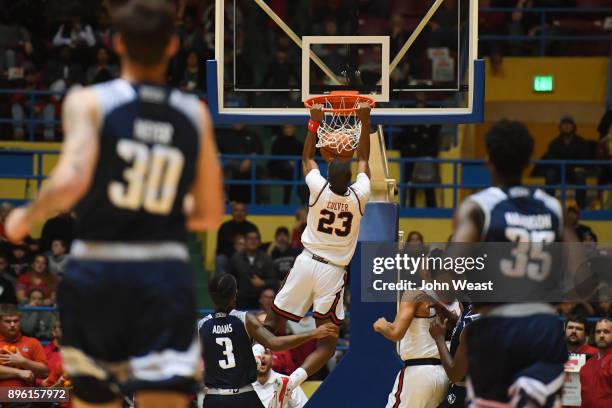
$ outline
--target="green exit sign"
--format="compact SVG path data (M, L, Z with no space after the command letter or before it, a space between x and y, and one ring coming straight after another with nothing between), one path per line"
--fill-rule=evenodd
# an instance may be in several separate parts
M534 76L533 83L533 91L539 93L549 93L554 91L554 77L551 75L540 75Z

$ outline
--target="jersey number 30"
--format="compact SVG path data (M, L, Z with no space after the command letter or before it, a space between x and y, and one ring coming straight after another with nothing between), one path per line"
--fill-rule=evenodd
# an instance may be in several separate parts
M118 141L117 148L117 153L122 159L131 164L123 173L125 183L114 181L109 184L108 193L111 203L117 207L132 210L137 210L141 208L153 214L165 215L171 212L177 192L177 187L184 164L184 157L180 150L173 147L161 145L155 145L151 148L142 143L127 139Z

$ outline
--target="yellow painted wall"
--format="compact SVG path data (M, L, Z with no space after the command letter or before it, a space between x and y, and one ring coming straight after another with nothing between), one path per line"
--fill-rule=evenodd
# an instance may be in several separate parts
M505 118L521 121L527 125L535 140L533 158L538 159L544 154L551 140L559 134L558 125L561 116L568 114L574 116L577 124L577 132L586 139L594 141L598 140L597 126L604 110L608 77L609 58L569 58L551 57L549 58L504 58L499 71L493 72L491 65L487 62L486 85L485 123L474 126L474 131L470 136L472 142L462 145L461 156L468 158L481 158L485 156L484 136L491 124L500 119ZM534 75L554 75L554 92L541 94L532 92Z
M36 180L32 180L28 181L24 179L0 179L0 190L3 198L12 199L24 199L31 198L37 193L38 187ZM29 150L58 151L62 145L58 143L27 142L0 142L0 149L20 149ZM57 154L43 154L42 170L44 175L48 174L56 164L58 156ZM38 171L38 156L36 155L33 161L33 175Z
M607 74L609 59L596 57L590 58L565 58L552 57L548 58L504 58L499 73L494 73L491 69L491 65L487 63L486 90L486 102L509 101L540 102L563 102L604 103L607 81ZM554 92L545 94L537 94L532 91L533 79L534 75L554 75Z

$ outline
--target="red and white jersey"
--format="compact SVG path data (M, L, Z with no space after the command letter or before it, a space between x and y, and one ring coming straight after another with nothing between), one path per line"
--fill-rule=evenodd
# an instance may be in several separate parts
M350 262L355 250L359 233L361 219L370 195L371 185L369 177L364 173L357 173L356 182L350 186L345 195L338 195L331 191L329 184L326 179L322 177L318 169L313 169L307 174L305 179L310 192L309 209L307 224L301 238L304 247L311 252L337 265L344 266Z

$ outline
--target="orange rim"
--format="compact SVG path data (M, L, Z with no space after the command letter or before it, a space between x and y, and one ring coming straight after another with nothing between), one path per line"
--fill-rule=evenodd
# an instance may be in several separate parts
M360 102L367 102L372 108L375 107L375 100L368 96L359 94L358 91L333 91L328 95L316 96L308 98L304 101L304 105L307 109L311 109L316 104L323 104L323 111L328 113L345 114L353 114L358 109L354 106ZM344 107L335 107L339 105ZM329 105L332 107L325 107Z

